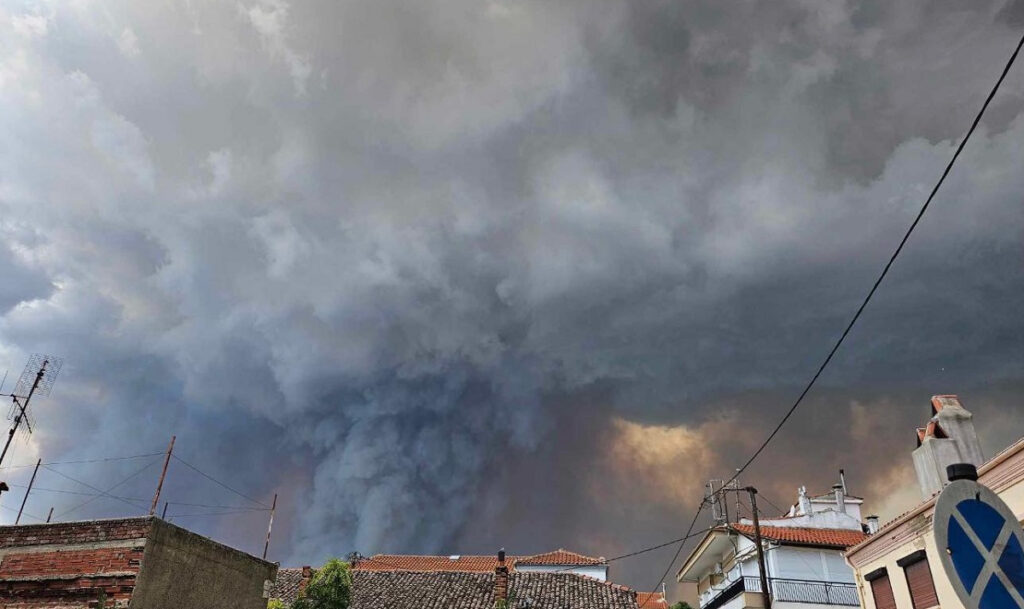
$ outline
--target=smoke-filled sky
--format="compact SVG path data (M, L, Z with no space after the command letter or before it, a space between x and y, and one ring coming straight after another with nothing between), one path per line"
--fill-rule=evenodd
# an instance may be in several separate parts
M159 453L176 433L175 455L262 503L281 493L270 558L294 566L349 552L444 553L537 552L561 546L608 557L680 536L708 478L730 476L791 403L867 291L980 106L1024 28L1024 0L986 2L802 0L758 3L678 0L166 1L3 2L0 13L0 364L15 378L31 352L56 353L67 360L51 396L33 402L35 433L20 437L5 465ZM743 479L783 508L799 485L826 490L842 466L870 510L888 517L917 500L908 456L932 394L956 392L975 414L988 456L1024 434L1023 315L1024 65L1010 75L964 155L854 333L791 423ZM160 469L159 457L52 466L101 490L137 474L111 491L139 507L102 497L70 512L92 490L42 469L26 511L75 518L145 512ZM267 513L222 514L248 502L173 460L163 498L202 506L170 506L176 522L255 553L261 552ZM613 579L642 588L654 586L673 548L614 564ZM7 523L24 492L16 486L1 498ZM4 470L9 481L24 485L31 469Z

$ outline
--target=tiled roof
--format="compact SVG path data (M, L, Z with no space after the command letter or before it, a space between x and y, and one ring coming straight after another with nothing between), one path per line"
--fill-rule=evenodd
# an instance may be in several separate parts
M290 604L297 598L301 589L301 583L303 579L303 568L279 568L277 574L276 578L270 590L270 598L275 598Z
M493 609L494 574L462 572L417 572L400 570L384 571L354 570L351 609ZM514 609L638 609L637 593L625 587L567 573L520 573L511 573L509 582L510 606ZM301 580L301 569L281 569L270 596L291 605L298 597L298 587L287 584L281 578L291 581L296 573ZM645 609L651 609L653 605L649 602Z
M392 571L396 570L413 571L471 572L493 573L498 563L495 555L460 555L446 556L424 555L399 555L378 554L357 561L354 569L368 571ZM506 557L506 565L511 566L515 563L516 557Z
M461 572L363 571L353 571L352 601L349 609L493 609L494 574Z
M640 609L664 609L669 605L663 596L661 592L641 592L637 591L637 604Z
M568 573L531 573L517 572L510 576L510 606L519 609L638 609L637 600L637 593L624 586L609 583L586 577Z
M560 548L560 549L549 552L528 557L523 557L516 560L516 565L531 566L551 565L564 566L577 566L600 565L605 564L606 560L602 557L596 558L583 555Z
M822 529L814 528L761 526L761 532L762 538L784 544L805 545L838 548L846 548L854 545L866 539L867 535L861 531L845 529ZM755 535L753 525L739 524L730 524L729 527L751 538Z

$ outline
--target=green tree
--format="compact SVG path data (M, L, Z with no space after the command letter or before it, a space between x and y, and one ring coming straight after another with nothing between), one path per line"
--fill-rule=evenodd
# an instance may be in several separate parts
M268 603L267 609L288 609L285 603L279 599L270 599Z
M322 568L318 569L299 599L292 605L292 609L348 609L351 601L352 574L349 564L339 559L331 559Z
M687 602L683 601L679 601L671 606L670 609L693 609Z

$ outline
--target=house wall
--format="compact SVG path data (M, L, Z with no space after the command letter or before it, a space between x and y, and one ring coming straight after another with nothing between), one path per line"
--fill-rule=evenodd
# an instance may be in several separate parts
M71 608L84 607L103 598L107 607L124 607L129 603L140 569L142 556L152 521L144 518L93 521L0 527L0 605L7 607L32 608L53 607Z
M143 564L130 605L131 609L179 609L183 607L216 607L220 609L265 609L270 586L276 576L277 566L160 520L155 520L145 547Z
M845 562L840 550L828 550L783 546L771 548L767 556L769 577L775 578L834 582L841 583L855 583L854 570Z
M852 549L847 558L854 570L862 605L866 609L875 609L871 588L863 576L884 566L889 576L898 609L913 609L903 569L896 564L898 560L924 548L926 552L940 606L944 609L964 609L940 563L932 526L934 499L905 516L895 524L880 531L868 542ZM993 490L1010 508L1019 520L1024 519L1024 440L1020 440L1011 453L998 456L999 462L980 468L979 482Z
M531 572L540 573L572 573L586 576L603 581L607 581L608 567L604 565L590 566L567 566L547 565L533 566L535 565L522 566L516 565L515 570L519 572L527 573Z

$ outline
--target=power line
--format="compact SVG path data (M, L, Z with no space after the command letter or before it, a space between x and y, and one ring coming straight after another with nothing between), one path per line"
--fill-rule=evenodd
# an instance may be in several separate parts
M44 522L44 519L38 516L32 514L26 511L22 510L21 513L34 519L40 522ZM20 511L5 505L0 505L0 508L16 513Z
M196 513L176 514L167 515L169 519L176 518L211 516L221 516L243 514L250 514L269 511L261 509L260 510L245 509L239 510L219 512Z
M868 293L816 372L795 401L773 430L760 446L746 462L725 484L732 482L756 460L787 422L829 364L885 278L913 232L921 220L979 123L981 119L1016 59L1024 43L1024 36L1022 36L994 86L989 93L976 117L924 203Z
M89 493L85 492L60 489L55 489L32 486L32 492L47 492L61 494L66 494L79 496L104 497L119 499L124 501L145 502L146 499L119 496L107 494L95 493ZM8 483L11 488L28 488L27 485Z
M176 455L171 454L172 458L180 462L209 480L215 483L229 491L241 497L266 508L270 507L261 502L238 491L224 483L214 478Z
M63 473L50 467L46 467L46 469L55 473L72 481L87 487L100 493L73 507L58 514L55 518L60 518L94 501L102 496L118 500L136 509L141 507L129 501L109 494L109 492L126 483L154 465L159 462L159 459L153 461L141 468L107 489L103 490L77 479Z
M149 453L147 454L93 459L64 461L46 462L41 464L42 466L55 465L78 464L104 462L136 459L161 455L165 453ZM17 469L21 468L34 467L36 463L18 465L2 466L0 469Z
M727 486L741 475L760 455L776 436L802 402L836 354L895 262L913 232L921 220L976 128L1024 45L1024 36L1022 36L967 132L916 216L871 288L840 336L803 390L770 434L751 456L723 486ZM657 583L653 592L657 592L657 586L664 581L681 552L684 542L681 542L677 551L662 577ZM706 497L698 507L690 526L691 531L701 511L707 502Z
M689 538L700 514L709 501L706 496L698 506L685 535L680 539L678 548L672 558L669 562L662 576L656 583L652 591L652 596L648 596L638 609L644 609L644 607L658 590L659 587L666 578L670 572L685 545L685 540Z
M247 511L256 511L260 512L265 511L269 511L269 508L262 508L242 506L215 505L207 504L192 503L172 501L167 501L168 505L175 505L193 507L199 507Z

